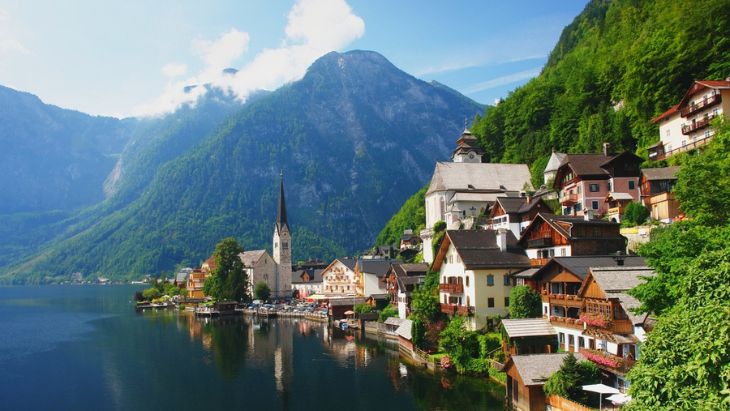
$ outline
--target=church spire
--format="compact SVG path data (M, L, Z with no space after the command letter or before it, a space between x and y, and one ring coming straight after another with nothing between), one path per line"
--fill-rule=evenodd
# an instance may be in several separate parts
M285 201L283 175L283 171L281 171L280 176L280 189L278 207L277 211L276 226L277 230L280 230L285 225L288 231L288 225L287 218Z

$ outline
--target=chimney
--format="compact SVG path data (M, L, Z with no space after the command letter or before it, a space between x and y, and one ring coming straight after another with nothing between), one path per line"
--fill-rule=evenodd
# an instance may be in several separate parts
M604 156L608 156L609 155L609 151L610 143L604 142L603 145L603 152Z
M584 219L585 221L589 221L593 220L593 210L585 210L584 213Z
M499 247L500 251L505 252L507 249L507 229L502 228L497 230L496 234L496 238L497 246Z

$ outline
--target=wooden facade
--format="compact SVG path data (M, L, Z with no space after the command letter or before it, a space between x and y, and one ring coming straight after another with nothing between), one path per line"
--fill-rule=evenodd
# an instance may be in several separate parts
M544 411L546 408L546 403L545 396L542 385L534 385L526 386L513 362L508 360L504 370L507 376L506 381L506 386L507 398L514 409L528 411Z

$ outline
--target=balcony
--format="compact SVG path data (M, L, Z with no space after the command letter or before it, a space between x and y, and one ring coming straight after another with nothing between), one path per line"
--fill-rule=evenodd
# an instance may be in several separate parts
M693 141L678 148L674 149L664 152L657 156L654 160L662 160L676 154L692 150L699 147L703 146L711 141L714 136L714 131L710 130L710 134L706 137Z
M441 312L448 315L455 315L457 311L457 307L459 307L455 304L447 304L441 303Z
M541 267L547 264L550 260L549 258L531 258L530 261L531 267Z
M576 295L570 294L542 294L542 301L550 303L552 305L557 305L565 307L570 307L581 308L583 304L582 299Z
M721 97L720 93L710 97L697 104L690 105L680 110L681 117L686 117L700 110L718 103L721 101Z
M550 247L554 244L551 237L541 237L543 238L528 239L528 248Z
M574 318L566 317L554 316L550 316L549 319L551 324L557 326L561 326L565 327L576 328L582 330L584 329L584 324L582 320Z
M715 116L716 115L711 115L697 121L693 121L692 124L686 124L682 125L681 130L682 130L682 134L687 135L697 130L707 127Z
M576 204L578 201L578 195L576 194L565 194L560 196L560 203L561 205L570 206Z
M581 348L580 353L588 360L593 362L602 368L608 369L614 371L624 374L634 366L635 360L629 358L625 358L598 350Z
M463 316L469 316L473 315L475 310L473 306L458 306L457 310L457 314Z
M439 291L454 294L462 294L464 289L463 284L453 283L441 283L443 284L439 284Z
M441 303L441 312L448 315L453 315L470 316L474 314L474 306L464 306L453 304L447 304Z

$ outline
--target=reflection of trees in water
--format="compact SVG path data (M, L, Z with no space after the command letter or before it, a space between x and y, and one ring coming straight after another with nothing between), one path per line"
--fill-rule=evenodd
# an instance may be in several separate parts
M210 320L203 328L203 333L210 335L211 341L211 350L216 365L224 378L231 380L236 378L246 359L246 349L247 341L245 324L238 318L231 319L222 318Z
M501 399L505 395L503 387L487 379L466 377L450 374L439 374L435 375L409 366L408 371L408 377L404 378L413 394L414 399L419 409L429 410L436 408L446 410L504 410L504 405Z

